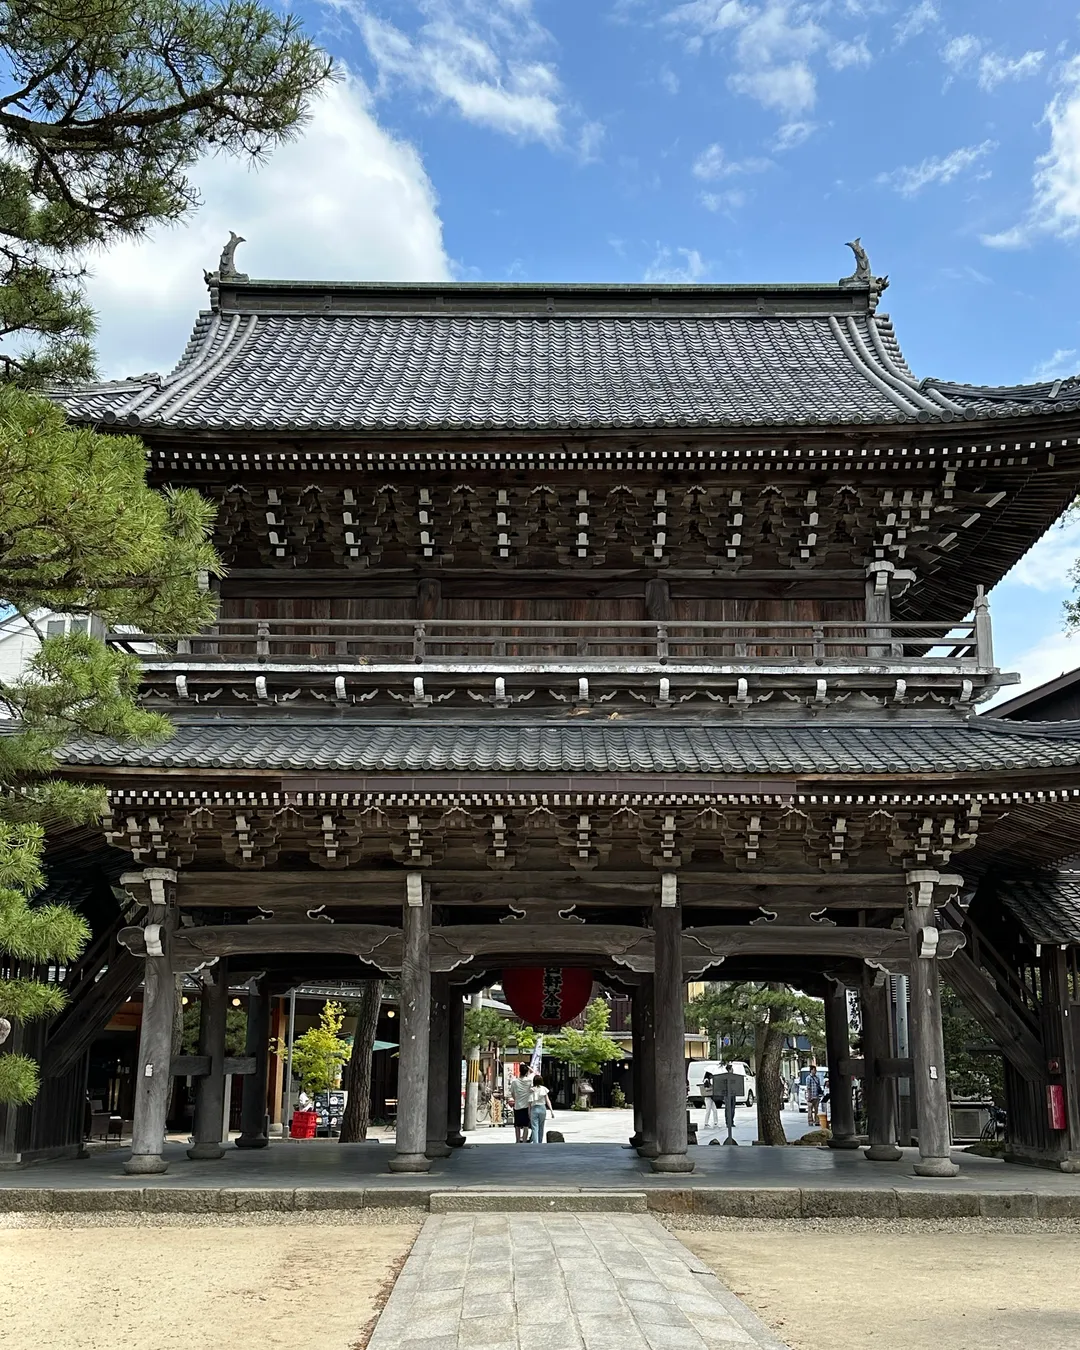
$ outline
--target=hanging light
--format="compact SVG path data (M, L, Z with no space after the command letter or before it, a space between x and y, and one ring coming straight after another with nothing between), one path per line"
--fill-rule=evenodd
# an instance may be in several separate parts
M189 1002L188 996L183 996L181 1000L182 1006L187 1006Z
M393 1009L388 1009L385 1015L389 1018L394 1018L396 1015L396 1011Z
M238 997L234 997L231 1002L233 1007L237 1007L237 1008L241 1006L241 999Z

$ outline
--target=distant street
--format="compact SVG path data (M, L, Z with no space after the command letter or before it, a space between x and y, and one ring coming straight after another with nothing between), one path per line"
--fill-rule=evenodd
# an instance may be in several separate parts
M633 1130L633 1109L610 1109L598 1108L585 1112L561 1110L547 1120L548 1128L561 1132L569 1143L626 1143ZM737 1107L734 1136L739 1145L751 1145L757 1135L756 1108ZM514 1143L514 1132L512 1126L493 1128L481 1124L469 1136L469 1143ZM806 1116L798 1111L784 1111L782 1121L789 1141L794 1141L807 1131ZM705 1109L691 1111L691 1118L697 1124L699 1144L708 1145L713 1137L722 1141L726 1136L726 1129L704 1129Z

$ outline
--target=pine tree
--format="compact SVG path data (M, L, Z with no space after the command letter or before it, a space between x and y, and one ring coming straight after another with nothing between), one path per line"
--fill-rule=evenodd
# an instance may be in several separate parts
M8 0L0 8L0 44L4 69L0 107L0 378L35 387L49 380L79 380L91 374L94 319L81 290L87 252L142 233L153 223L179 221L198 201L188 173L202 155L225 152L256 160L301 128L310 99L330 74L330 60L300 31L297 19L249 0Z
M93 616L107 624L129 624L164 634L191 631L211 620L215 603L199 579L220 570L209 537L214 508L193 492L156 493L145 483L145 453L140 441L68 427L62 413L48 401L0 385L0 609L20 612L33 627L41 609ZM75 960L89 934L84 921L70 909L32 902L43 883L42 858L47 824L98 822L106 803L102 789L54 777L57 750L81 734L142 743L169 734L167 719L139 707L135 700L140 670L138 658L110 648L88 632L45 637L24 676L0 684L0 710L12 731L0 736L0 1020L0 1040L8 1040L10 1024L56 1013L64 1000L56 984L39 978L42 968ZM0 1053L0 1102L25 1103L37 1095L38 1068L28 1056Z

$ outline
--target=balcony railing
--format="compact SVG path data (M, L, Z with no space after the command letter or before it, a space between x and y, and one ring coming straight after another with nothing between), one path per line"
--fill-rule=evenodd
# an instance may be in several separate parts
M791 666L864 666L914 662L927 666L988 670L993 664L988 615L981 611L974 619L953 623L932 622L682 621L583 621L446 619L418 621L394 619L226 619L204 634L170 638L149 634L112 632L108 643L138 655L150 665L291 664L328 663L369 667L450 665L456 668L583 666L624 668L716 665Z

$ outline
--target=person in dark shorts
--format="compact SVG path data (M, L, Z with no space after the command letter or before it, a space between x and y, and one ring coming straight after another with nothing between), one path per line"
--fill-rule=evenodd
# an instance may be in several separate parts
M514 1112L515 1139L518 1144L531 1142L532 1132L530 1117L530 1103L532 1087L532 1077L529 1064L523 1062L518 1065L518 1076L512 1079L510 1086L510 1097Z

